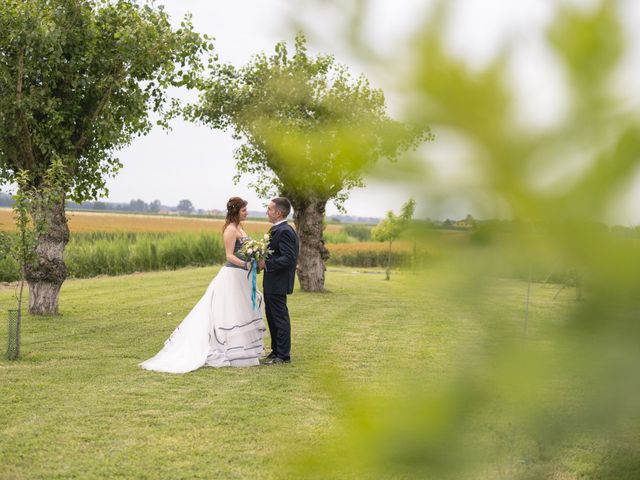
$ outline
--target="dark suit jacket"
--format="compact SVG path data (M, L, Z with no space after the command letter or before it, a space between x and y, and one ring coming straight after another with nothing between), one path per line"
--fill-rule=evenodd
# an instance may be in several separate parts
M291 294L293 291L297 261L299 250L299 243L297 235L294 230L286 221L271 228L269 247L273 252L266 260L266 267L263 279L263 288L264 294Z

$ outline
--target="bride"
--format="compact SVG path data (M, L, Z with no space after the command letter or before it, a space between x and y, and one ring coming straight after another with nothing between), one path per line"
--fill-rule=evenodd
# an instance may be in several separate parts
M247 202L239 197L233 197L228 201L226 220L223 229L223 236L227 262L211 282L203 296L165 342L164 347L153 357L140 364L142 368L159 372L184 373L195 370L203 366L220 367L231 366L236 367L257 366L263 353L263 337L266 331L261 311L262 303L262 295L257 291L257 311L252 308L250 277L248 273L252 265L239 254L241 244L249 238L242 228L242 223L247 217Z

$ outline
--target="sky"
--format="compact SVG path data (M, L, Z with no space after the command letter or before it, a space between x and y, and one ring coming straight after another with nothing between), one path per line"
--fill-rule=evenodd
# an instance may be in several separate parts
M402 96L397 86L397 73L359 56L347 47L343 39L348 26L339 1L285 0L159 0L177 25L185 13L192 12L195 30L215 37L214 45L221 61L243 66L257 52L271 53L275 44L283 40L291 43L297 28L305 29L311 53L331 53L354 74L364 73L375 86L383 89L387 98L390 115L396 117L402 110ZM118 153L124 166L116 178L108 181L109 201L127 202L133 198L140 198L147 202L158 199L165 205L175 205L182 199L190 199L197 208L223 209L229 196L237 195L249 200L249 210L261 210L265 203L248 186L248 178L236 186L232 179L236 170L232 152L239 144L231 139L231 134L176 120L170 133L157 128ZM448 46L472 65L481 66L492 58L505 40L516 41L520 51L513 68L514 82L518 84L522 114L541 126L552 121L562 110L561 76L544 46L540 31L552 18L556 0L456 0L448 29ZM371 51L382 57L401 56L408 36L414 31L434 2L430 0L371 0L363 25L364 38ZM382 218L389 209L397 210L411 196L420 192L407 190L407 184L400 185L367 178L367 187L353 191L345 205L348 215ZM473 205L458 200L418 207L418 215L434 218L461 218L473 211ZM445 142L427 147L442 181L455 177L463 166L457 166ZM640 213L634 207L636 200L640 205L640 170L631 193L625 197L618 222L623 223L640 223ZM628 0L625 18L640 18L640 2ZM627 76L640 69L640 60L637 55L628 61ZM634 43L640 45L638 29L628 29ZM588 0L565 0L587 7L594 2ZM327 214L338 213L334 205L328 204ZM194 100L193 94L183 94L184 100ZM552 87L539 89L541 83Z
M169 134L158 127L145 137L138 138L118 155L124 166L116 178L108 181L109 201L127 202L134 198L140 198L147 202L158 199L165 205L176 205L180 199L189 198L197 208L222 209L230 196L237 195L249 200L249 210L261 210L265 203L247 186L249 178L234 186L235 163L232 152L238 145L229 132L222 132L177 120ZM163 5L174 21L179 21L185 13L192 12L195 30L215 37L214 45L221 61L241 65L249 61L253 55L262 51L271 53L276 43L284 40L291 43L297 27L290 22L294 14L309 26L315 26L314 32L306 30L311 48L318 52L334 54L339 62L352 66L353 73L358 74L365 71L366 65L349 55L341 55L339 43L327 45L325 38L335 37L336 15L331 11L308 11L305 15L291 11L294 3L280 0L245 0L225 1L185 0L161 0L156 3ZM349 215L383 217L387 210L396 208L409 198L403 188L389 186L380 181L370 180L366 188L354 191L345 206ZM400 39L399 33L415 20L415 12L424 10L420 1L399 0L401 6L392 23L385 26L378 41L387 45L392 38ZM374 72L365 72L376 86L381 86L374 77ZM331 203L327 208L330 215L338 212ZM381 16L375 21L386 24Z

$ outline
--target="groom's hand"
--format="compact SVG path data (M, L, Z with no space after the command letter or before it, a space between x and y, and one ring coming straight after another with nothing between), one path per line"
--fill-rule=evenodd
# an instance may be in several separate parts
M266 267L266 263L264 259L260 259L258 262L258 270L261 271L265 269Z

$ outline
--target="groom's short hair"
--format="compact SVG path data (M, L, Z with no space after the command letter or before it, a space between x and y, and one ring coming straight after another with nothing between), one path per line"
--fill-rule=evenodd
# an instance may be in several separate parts
M281 212L284 218L286 219L291 211L291 204L289 200L285 197L276 197L271 200L274 204L277 210Z

